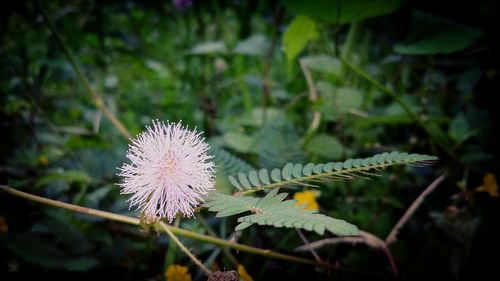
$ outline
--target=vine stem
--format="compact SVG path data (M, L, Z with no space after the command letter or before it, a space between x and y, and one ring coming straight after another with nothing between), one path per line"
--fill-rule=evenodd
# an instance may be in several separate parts
M202 262L195 257L184 245L174 234L170 228L163 222L158 223L158 224L177 245L200 269L207 275L209 275L212 273L209 269L204 266Z
M422 118L410 108L410 106L403 100L391 89L385 86L381 83L370 76L370 75L360 68L348 62L342 55L339 59L343 65L384 93L390 96L394 101L400 105L410 118L414 120L418 126L419 126L441 147L448 155L454 159L456 158L452 152L449 148L449 146L443 138L445 135L439 127L426 124Z
M205 235L168 225L161 226L157 224L155 227L160 230L164 230L163 227L167 228L174 234L209 243L222 247L229 247L238 250L250 253L283 260L304 264L326 268L333 268L332 264L317 262L312 260L284 254L265 249L261 249L218 238ZM21 191L6 185L0 184L0 191L32 201L55 207L66 209L71 211L125 223L139 226L141 224L139 219L132 217L94 209L80 206L59 201L46 198Z
M57 30L54 24L41 4L38 0L34 1L44 20L44 21L59 45L72 66L78 77L80 81L90 95L98 109L103 112L110 121L118 130L126 139L132 138L132 135L115 115L111 111L105 104L102 98L94 89L67 45L66 44Z

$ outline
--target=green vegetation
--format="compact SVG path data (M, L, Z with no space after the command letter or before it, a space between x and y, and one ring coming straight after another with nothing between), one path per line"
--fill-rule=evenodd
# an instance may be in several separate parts
M498 148L493 134L498 131L496 103L498 84L498 4L489 1L455 2L381 0L251 1L224 0L124 1L7 1L0 12L0 267L0 280L20 280L24 278L148 280L163 280L185 266L193 280L206 280L204 273L231 270L248 279L238 266L242 264L253 280L353 280L482 279L500 274L495 257L500 251L499 235ZM216 167L215 192L210 193L191 219L179 217L171 225L150 223L126 201L131 197L120 194L118 168L123 164L130 139L138 135L154 119L181 123L202 132ZM305 208L313 201L319 208Z

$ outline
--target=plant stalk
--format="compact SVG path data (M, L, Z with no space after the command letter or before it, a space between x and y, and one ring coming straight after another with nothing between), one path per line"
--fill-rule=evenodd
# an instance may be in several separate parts
M229 247L238 250L250 253L283 260L326 268L333 268L333 266L327 263L322 263L307 259L284 254L265 249L259 249L254 247L232 242L226 240L197 233L165 224L164 227L168 228L173 234L179 235L223 247ZM55 207L66 209L72 211L116 221L139 226L140 224L140 219L99 210L89 208L54 200L38 196L18 190L2 184L0 184L0 191L32 201ZM155 227L163 231L163 227L157 224Z

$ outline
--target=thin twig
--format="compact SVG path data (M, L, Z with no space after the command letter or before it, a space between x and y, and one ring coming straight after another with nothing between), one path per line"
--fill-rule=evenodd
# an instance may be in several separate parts
M209 269L204 266L202 262L195 257L184 245L172 232L168 226L165 223L161 222L159 224L161 228L165 231L170 238L170 239L174 241L185 254L203 271L206 275L210 275L212 273Z
M305 236L300 229L296 228L295 229L303 242L306 245L311 244ZM309 250L311 254L312 254L316 261L321 262L323 262L321 258L319 256L315 250L315 249L310 248Z
M410 206L398 222L393 228L387 237L385 241L388 246L396 241L397 241L397 236L399 232L415 212L422 203L427 195L431 193L446 177L446 173L443 173L430 184L415 200Z
M245 245L206 235L201 234L176 227L168 225L166 225L174 234L209 243L222 247L228 247L247 252L272 258L280 259L288 261L327 268L333 268L330 264L317 262L313 260L306 259L284 254L265 249L260 249L250 246ZM80 206L59 201L38 196L18 190L2 184L0 184L0 190L9 194L29 200L47 205L85 214L134 225L140 225L140 219L113 213Z
M350 236L328 238L309 243L310 244L300 246L295 249L295 251L304 251L312 249L316 249L321 248L327 245L338 244L353 244L351 245L360 244L364 244L373 249L381 249L384 241L372 234L368 232L364 231L360 231L360 236L354 236L348 237Z
M354 237L337 237L324 239L313 242L302 246L295 249L295 251L303 251L315 249L323 247L327 245L340 244L349 244L354 245L359 244L363 244L373 249L383 251L387 258L390 266L393 273L397 278L398 274L398 270L391 253L389 249L384 241L373 234L365 231L360 231L360 236Z
M299 60L299 63L307 83L309 92L309 99L312 103L318 100L318 93L311 74L303 60ZM319 111L315 110L313 113L313 118L303 140L303 143L307 142L308 139L312 136L319 126L321 119L321 115Z
M266 121L267 107L269 102L270 96L270 80L269 76L270 70L272 64L273 56L277 43L279 35L279 27L284 13L284 9L279 4L274 18L274 27L271 42L267 51L266 57L264 62L262 74L263 83L262 88L262 104L264 117L263 120Z
M90 95L94 102L97 108L102 111L123 136L128 139L132 137L131 133L127 130L125 126L117 119L111 111L105 104L101 96L94 90L85 74L75 58L57 30L55 26L44 9L39 1L35 0L35 3L39 10L47 26L58 43L72 66L78 77L80 81Z
M364 244L370 248L383 251L387 258L394 275L397 277L398 273L397 267L391 252L388 246L397 240L397 236L400 230L411 217L422 203L427 195L431 193L446 177L446 174L442 174L429 185L415 200L391 231L385 241L376 236L375 235L365 231L360 231L360 236L354 237L336 237L319 240L296 248L295 251L306 251L323 247L327 245L344 243L353 245L360 244Z

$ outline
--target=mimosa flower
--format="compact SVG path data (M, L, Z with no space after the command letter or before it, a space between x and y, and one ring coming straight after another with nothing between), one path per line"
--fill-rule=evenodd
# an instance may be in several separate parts
M123 182L119 183L122 194L133 194L129 200L131 207L136 206L141 211L148 222L155 222L166 217L170 223L178 213L182 213L186 218L194 215L194 208L203 202L203 196L214 189L214 171L215 165L211 160L211 156L207 155L208 145L196 130L190 130L179 123L165 123L156 119L152 127L146 126L147 130L136 137L129 146L126 156L132 163L125 163L120 169L119 176L123 177Z

